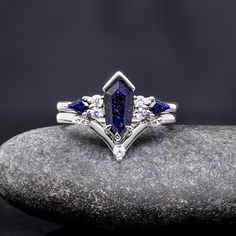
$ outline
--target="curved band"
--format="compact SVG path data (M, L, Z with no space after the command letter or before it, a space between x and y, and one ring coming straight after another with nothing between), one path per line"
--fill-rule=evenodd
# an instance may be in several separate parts
M80 116L73 112L59 112L56 118L58 123L73 124L81 124ZM176 118L174 114L170 113L162 113L164 114L160 114L158 118L160 119L156 125L160 125L171 124L176 123ZM97 118L97 121L102 124L105 124L105 118ZM134 124L138 122L140 120L136 120L135 118L133 118L132 123Z
M58 102L57 105L57 110L60 112L65 112L74 113L76 114L77 112L73 110L68 108L68 105L71 104L71 101L60 101L62 102ZM169 105L170 109L169 108L167 112L174 113L178 112L177 111L178 105L175 103L167 103L165 104Z
M81 100L77 100L72 102L68 101L58 102L57 107L58 112L57 117L57 123L88 125L103 139L113 153L117 161L121 161L130 146L139 135L151 126L157 126L161 125L172 124L176 122L175 114L177 111L177 104L173 103L166 103L154 98L153 96L145 97L140 95L138 96L133 95L135 88L133 84L120 72L118 72L103 86L104 95L84 96Z

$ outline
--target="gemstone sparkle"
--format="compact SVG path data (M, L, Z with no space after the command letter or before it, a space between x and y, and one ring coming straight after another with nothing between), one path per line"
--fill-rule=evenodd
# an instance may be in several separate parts
M159 100L156 100L154 105L150 107L150 109L154 114L156 116L160 114L160 113L165 111L171 108L170 107L167 103L166 103Z
M131 125L133 113L133 91L123 79L121 76L118 76L105 91L104 99L105 115L106 123L107 125L111 125L111 130L114 134L118 133L118 134L122 135L126 129L126 125Z
M125 148L122 146L116 145L113 149L113 154L114 154L116 159L118 160L116 161L121 161L124 156L126 152Z
M73 110L79 113L80 114L81 114L88 110L89 107L86 105L81 101L75 101L71 103L68 105L68 108Z

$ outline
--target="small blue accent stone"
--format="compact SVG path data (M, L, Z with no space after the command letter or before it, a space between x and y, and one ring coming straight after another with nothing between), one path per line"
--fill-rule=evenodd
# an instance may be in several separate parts
M170 107L167 103L166 103L159 100L156 100L154 105L151 107L150 108L150 109L154 114L156 116L160 114L160 113L165 111L171 108Z
M125 127L128 125L131 125L133 113L133 92L131 88L125 82L122 77L119 77L106 89L104 97L105 117L107 125L111 125L111 131L115 134L117 133L122 136L122 135L126 129Z
M86 111L89 107L86 105L81 101L75 101L71 103L68 105L68 108L74 110L80 114L81 114Z

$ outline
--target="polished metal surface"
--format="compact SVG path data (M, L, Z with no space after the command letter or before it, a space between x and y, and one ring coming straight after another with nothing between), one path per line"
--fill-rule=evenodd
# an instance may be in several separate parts
M117 133L114 134L111 130L111 125L106 125L104 103L103 105L104 95L95 95L91 97L85 95L82 99L83 103L87 106L87 111L80 113L68 107L73 102L69 101L63 101L57 103L57 109L59 112L57 115L57 123L72 124L87 125L97 133L107 145L113 153L117 161L121 161L125 154L128 149L131 145L138 137L140 135L151 126L155 126L171 124L176 122L175 112L176 114L178 105L175 103L165 103L169 108L155 116L149 109L157 100L153 97L134 96L134 100L133 104L134 108L132 122L130 126L126 126L126 131L122 136ZM117 78L121 78L132 91L136 90L134 86L122 72L118 71L111 78L104 86L103 89L104 92Z

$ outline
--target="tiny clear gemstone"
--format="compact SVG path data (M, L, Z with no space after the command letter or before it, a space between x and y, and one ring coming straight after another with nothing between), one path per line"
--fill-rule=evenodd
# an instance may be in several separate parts
M120 159L121 161L124 156L126 151L124 147L122 146L116 145L113 150L113 153L115 157L119 162Z
M146 97L139 95L139 97L138 95L134 101L134 104L136 108L142 108L140 107L145 108L146 108L146 107L151 105L155 99L152 97Z
M100 107L104 106L103 105L103 100L101 96L99 95L96 95L92 96L92 102L95 106Z
M151 120L150 124L153 126L157 126L161 124L161 120L162 119L159 118Z
M141 108L137 108L135 112L135 117L139 119L144 119L146 117L147 113L147 109Z
M77 116L73 118L73 123L81 124L83 120L83 119Z
M93 118L99 118L104 117L103 110L102 109L97 107L92 107L94 108L89 109L87 113Z
M142 96L137 96L136 100L135 101L135 107L143 107L144 105L144 101L146 99Z

